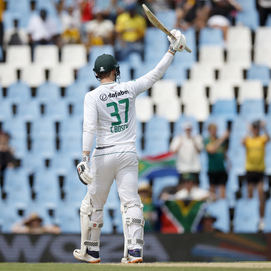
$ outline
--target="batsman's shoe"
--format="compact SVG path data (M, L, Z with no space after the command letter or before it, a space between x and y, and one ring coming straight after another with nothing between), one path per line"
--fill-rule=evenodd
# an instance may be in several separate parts
M126 258L122 258L122 263L142 263L143 261L142 257L141 256L141 251L138 249L134 249L136 250L128 250L128 257Z
M77 249L75 249L73 253L74 257L78 260L79 260L91 263L98 263L102 260L99 257L99 252L97 251L91 251L87 250L87 254L83 255L82 256L81 250Z

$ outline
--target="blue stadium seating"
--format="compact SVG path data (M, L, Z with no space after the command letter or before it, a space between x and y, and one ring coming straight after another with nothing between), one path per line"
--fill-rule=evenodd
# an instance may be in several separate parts
M182 126L185 122L189 122L191 123L193 127L192 130L192 134L194 134L194 135L199 133L199 127L198 123L195 119L194 117L182 115L174 124L174 133L173 135L175 136L184 132Z
M60 152L64 154L67 154L74 159L77 157L78 157L82 156L80 155L82 147L82 138L65 138L65 137L61 139L60 144Z
M236 23L238 24L242 24L248 27L254 31L259 27L259 16L257 11L255 10L247 10L240 12L238 12L236 19Z
M256 2L253 0L237 0L237 2L241 5L242 9L243 10L247 11L248 10L256 10Z
M171 9L167 10L161 11L156 12L156 15L159 20L169 29L173 29L174 28L175 18L176 17L175 10Z
M263 86L268 86L270 78L270 71L268 67L267 66L253 65L248 69L247 74L247 79L258 79L262 81Z
M159 117L154 115L146 124L145 127L145 137L146 139L150 139L154 137L157 138L169 139L170 133L170 126L168 121L163 117Z
M214 228L225 233L228 233L230 230L230 220L229 207L226 199L220 199L215 202L211 203L207 208L207 212L211 215L215 217L217 219L214 223Z
M91 86L95 88L96 87L100 85L100 83L95 77L93 70L94 65L93 64L89 64L85 66L78 70L77 79L77 81L87 86L87 87Z
M245 100L242 104L240 108L240 115L246 117L250 116L251 118L258 119L263 119L265 114L264 111L264 100Z
M27 0L19 0L21 1L13 0L9 0L5 2L7 2L7 10L15 12L19 12L28 13L30 12L30 7L29 2L31 1Z
M56 152L52 158L51 156L50 163L50 169L54 171L58 176L70 175L70 172L74 171L75 172L76 172L76 168L74 164L74 161L68 156L62 153Z
M60 91L60 87L55 84L48 82L46 82L38 87L37 89L36 98L42 103L54 101L57 101L61 99Z
M78 138L82 136L83 126L83 119L79 117L72 117L65 119L62 121L61 121L59 129L59 136L62 138L66 137L67 138L74 138L74 137Z
M217 28L204 28L200 31L199 38L199 46L206 45L218 45L223 46L223 42L224 43L222 30Z
M21 158L21 166L25 169L28 174L31 174L40 170L44 168L45 166L45 161L40 155L38 156L30 152L26 152Z
M168 152L169 148L169 140L164 138L148 138L150 139L146 139L145 142L144 155L148 155L152 156L157 155Z
M213 105L212 110L212 115L219 116L223 116L228 120L229 120L233 121L237 114L237 105L236 100L219 100Z
M25 121L31 121L40 117L41 113L41 111L39 102L33 99L28 101L18 103L17 106L17 110L16 115L17 115L25 119Z
M67 101L66 102L63 98L62 100L56 101L46 102L44 105L44 116L52 118L52 120L56 121L60 121L67 118L69 115L69 109Z
M265 208L265 215L264 213L265 225L264 232L268 233L271 232L271 199L270 197L267 201L266 199Z
M22 137L18 137L20 138L13 138L15 139L11 138L10 141L10 145L16 152L16 157L19 158L20 158L26 154L28 150L27 149L27 142L26 138Z
M120 66L120 81L122 82L126 82L131 80L130 64L129 64L126 62L118 62L118 63Z
M11 102L16 103L25 102L31 99L31 91L28 85L27 85L24 83L18 82L8 87L7 92L7 97L5 97L11 101Z
M114 52L114 47L111 45L105 45L101 46L92 46L90 50L90 56L89 61L91 64L93 70L94 64L94 63L97 57L103 54L108 54L115 55Z
M257 233L258 231L258 225L260 217L259 214L259 202L257 199L253 198L251 199L240 199L237 201L234 215L234 219L233 221L234 227L233 229L234 233Z
M178 65L178 67L176 67L177 64L169 66L169 67L165 73L163 77L163 79L167 79L174 80L178 86L181 86L187 78L186 73L186 68L188 67L182 67L182 65Z
M130 68L135 69L140 69L144 64L142 60L142 58L140 54L135 52L134 52L130 54L128 58L128 62L130 63Z
M12 109L12 104L8 101L6 99L4 100L0 100L0 121L2 122L12 117L13 116Z
M14 138L26 138L27 132L27 128L25 120L22 117L18 116L11 119L6 120L3 124L3 130L7 132Z
M31 130L30 134L32 139L39 138L45 138L43 137L50 138L55 138L56 131L55 122L50 118L42 117L44 118L38 118L31 123Z
M65 93L65 98L69 100L77 99L83 102L84 98L86 94L89 90L88 86L86 84L79 82L81 81L77 81L75 82L66 88ZM94 78L93 74L92 72L92 75Z
M36 155L39 155L45 158L49 158L53 156L56 150L56 143L54 138L36 138L32 140L31 152Z

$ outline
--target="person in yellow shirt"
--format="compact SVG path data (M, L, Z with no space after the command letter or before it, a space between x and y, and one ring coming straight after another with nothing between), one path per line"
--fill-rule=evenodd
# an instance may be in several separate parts
M124 60L128 57L131 52L136 52L143 56L143 52L144 46L143 41L145 33L146 26L146 22L145 18L140 15L136 13L136 3L127 6L126 9L127 11L121 14L117 17L116 22L115 30L117 34L117 41L116 45L117 51L117 59L120 61Z
M250 129L251 135L244 138L242 143L246 148L246 175L248 191L248 197L251 198L253 197L253 191L255 186L257 186L260 202L260 211L261 221L259 227L263 227L263 221L265 200L263 188L263 180L265 168L265 164L264 160L265 156L265 147L266 143L270 140L270 138L267 132L264 122L256 121L252 123ZM264 133L260 136L260 131L261 127Z

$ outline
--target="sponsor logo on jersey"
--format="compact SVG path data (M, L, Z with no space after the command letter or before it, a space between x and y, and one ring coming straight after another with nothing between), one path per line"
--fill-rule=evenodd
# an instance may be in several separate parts
M106 101L108 99L106 94L102 94L101 93L100 98L102 101Z
M118 133L123 131L127 129L129 126L128 124L123 124L125 125L116 125L111 127L110 130L111 128L111 133Z
M114 93L112 93L108 94L108 98L113 98L124 95L129 93L129 91L127 90L123 90L125 91L117 91Z

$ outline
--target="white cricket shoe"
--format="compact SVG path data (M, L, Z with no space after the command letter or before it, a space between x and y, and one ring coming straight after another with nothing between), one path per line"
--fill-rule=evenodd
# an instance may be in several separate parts
M75 249L73 253L74 257L78 260L79 260L91 263L98 263L102 260L99 258L99 253L97 253L97 255L98 257L94 257L88 254L88 253L84 255L82 255L81 250L77 249ZM87 251L90 253L92 252Z
M126 258L122 258L121 263L142 263L143 261L142 256L141 258L141 253L139 249L135 249L137 250L129 250L128 253L128 257Z

